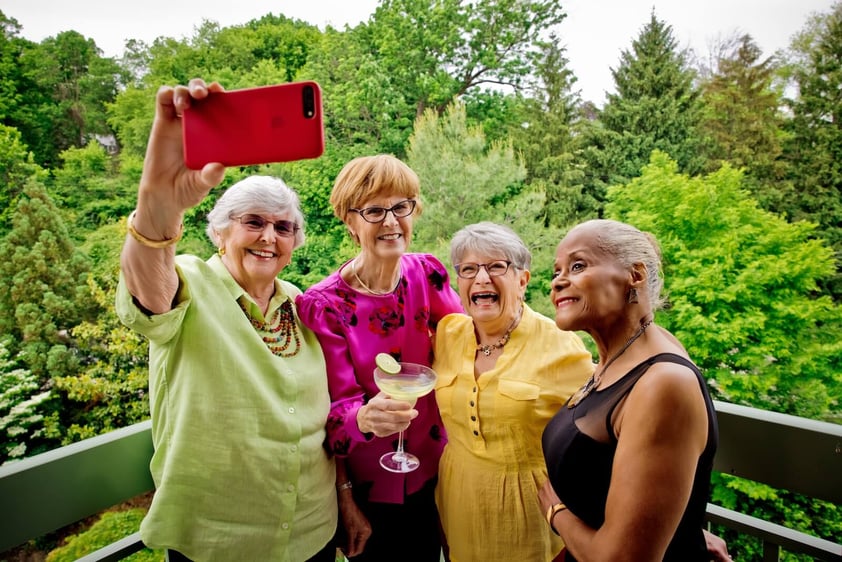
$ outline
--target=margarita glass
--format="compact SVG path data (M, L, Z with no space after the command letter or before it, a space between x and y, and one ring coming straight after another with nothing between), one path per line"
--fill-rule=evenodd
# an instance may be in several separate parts
M429 367L413 363L399 362L400 371L394 374L383 371L380 367L374 369L374 379L379 389L393 399L409 402L413 407L418 399L432 391L435 387L436 373ZM383 468L392 472L399 473L411 472L419 467L420 462L417 457L404 451L403 442L403 430L398 435L397 451L387 453L381 456L380 463Z

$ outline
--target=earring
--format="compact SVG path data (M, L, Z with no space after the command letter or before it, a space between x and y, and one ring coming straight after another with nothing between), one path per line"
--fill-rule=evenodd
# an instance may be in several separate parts
M224 246L222 246L218 248L218 252L217 252L220 257L224 256L226 252L226 250Z
M639 302L638 295L636 288L631 288L629 291L627 301L630 304L634 304Z

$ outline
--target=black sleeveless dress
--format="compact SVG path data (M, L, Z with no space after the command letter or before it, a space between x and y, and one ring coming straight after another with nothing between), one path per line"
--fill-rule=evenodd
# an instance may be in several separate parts
M576 515L592 528L600 528L604 521L605 508L617 441L612 429L611 418L617 405L655 362L671 362L687 366L696 373L708 412L708 436L706 445L697 464L694 481L688 504L674 536L665 554L664 561L687 562L709 560L702 531L704 517L708 500L713 459L718 443L718 430L715 411L704 380L699 370L692 362L676 354L662 353L643 361L618 381L605 389L594 391L573 408L563 407L547 425L541 439L550 482L562 501ZM568 551L566 560L576 560Z

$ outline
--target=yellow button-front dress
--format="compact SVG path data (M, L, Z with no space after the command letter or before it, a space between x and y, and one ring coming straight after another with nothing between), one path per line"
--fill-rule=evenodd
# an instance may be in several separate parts
M450 314L440 322L437 330L434 368L438 374L436 397L448 438L440 464L436 498L452 562L550 561L564 545L549 529L537 497L538 490L547 479L541 444L543 428L571 394L583 384L593 370L592 358L577 335L559 330L554 322L524 306L523 316L492 370L475 377L474 364L477 343L471 318L463 314Z

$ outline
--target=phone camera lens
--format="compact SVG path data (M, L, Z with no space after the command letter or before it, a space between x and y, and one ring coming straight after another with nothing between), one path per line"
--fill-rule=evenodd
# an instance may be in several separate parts
M309 85L303 87L302 92L303 111L305 118L313 118L315 115L315 95L314 88Z

